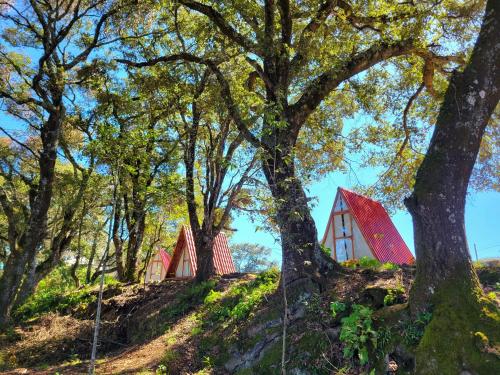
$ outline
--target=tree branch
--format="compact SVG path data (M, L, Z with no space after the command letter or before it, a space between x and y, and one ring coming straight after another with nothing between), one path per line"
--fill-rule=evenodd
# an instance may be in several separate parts
M336 67L322 74L316 78L306 87L298 101L294 104L290 106L290 118L296 129L299 128L309 116L329 93L344 81L369 68L384 60L394 57L410 53L415 49L412 40L405 40L397 43L387 43L377 44L362 52L356 55L338 67Z
M247 52L251 52L258 55L260 52L255 44L237 31L225 20L223 16L212 7L201 3L197 1L187 0L180 0L179 2L185 6L191 9L203 14L209 18L220 30L223 34L240 46L244 48Z
M183 61L192 62L205 65L213 72L220 86L221 91L221 95L226 105L231 116L237 127L242 133L247 141L256 147L262 148L271 153L273 152L267 145L263 143L251 132L242 118L238 108L233 98L229 84L215 61L198 57L188 53L181 53L172 55L159 57L157 58L142 62L135 62L123 59L118 59L115 61L134 67L142 67L153 66L162 62L170 62Z

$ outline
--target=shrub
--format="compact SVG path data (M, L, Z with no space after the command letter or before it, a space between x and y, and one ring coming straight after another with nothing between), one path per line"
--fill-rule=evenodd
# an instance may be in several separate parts
M389 271L396 270L400 269L400 266L394 263L388 262L384 263L380 266L381 271L382 270L387 270Z
M358 262L360 267L367 268L376 269L380 267L381 265L381 263L377 260L376 259L365 256L359 258Z
M322 244L320 244L320 248L321 250L326 256L331 257L332 251L330 248Z
M343 354L345 358L352 358L357 353L361 365L368 363L368 346L370 342L376 349L377 343L377 335L372 326L372 315L373 311L369 308L362 305L354 304L350 315L342 319L342 325L340 335L340 339L344 344Z
M345 311L346 307L347 306L343 303L339 301L333 301L335 302L331 302L330 306L331 312L332 317L335 318L339 312L341 312Z
M77 306L84 306L89 304L96 299L96 295L91 293L91 289L87 288L64 293L56 289L51 289L41 288L21 306L14 312L13 316L16 321L26 321L40 316L49 312L55 312L64 313Z
M399 286L395 288L390 288L388 289L388 293L384 298L384 306L388 306L392 305L398 301L398 299L404 295L405 291L403 286Z

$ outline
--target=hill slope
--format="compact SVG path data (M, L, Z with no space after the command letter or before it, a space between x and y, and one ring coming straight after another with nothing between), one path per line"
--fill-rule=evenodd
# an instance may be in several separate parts
M102 313L102 325L97 373L102 374L209 374L279 374L281 370L283 308L277 287L278 283L278 271L274 270L257 275L235 274L197 285L189 281L168 280L156 285L113 286L106 289ZM376 366L378 374L398 367L398 374L411 372L414 366L412 350L418 343L427 322L425 316L419 321L409 319L404 310L414 271L410 268L384 270L378 267L345 269L324 293L313 297L294 311L289 311L286 339L286 369L293 374L354 374L367 373ZM49 313L18 326L0 342L0 364L8 373L67 374L86 373L90 351L95 305L95 300L59 313ZM480 269L489 292L498 281L498 266ZM365 343L357 340L365 334ZM365 364L365 355L369 356L369 362Z

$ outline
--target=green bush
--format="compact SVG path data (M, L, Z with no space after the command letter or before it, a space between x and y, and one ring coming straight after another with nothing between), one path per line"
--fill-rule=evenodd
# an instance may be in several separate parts
M320 244L320 248L321 250L326 256L331 257L332 251L330 248L322 244Z
M84 306L95 300L96 296L91 294L91 285L81 289L76 289L70 273L70 267L63 265L55 269L45 278L38 284L36 291L25 303L13 312L13 318L17 321L26 321L40 316L49 312L55 312L64 313L77 306ZM116 283L113 278L105 280L110 284Z
M377 260L376 259L365 256L359 258L358 262L360 267L365 268L377 269L377 268L381 267L382 263Z
M343 303L339 301L333 301L335 302L331 302L330 306L331 312L332 317L335 319L339 312L341 312L345 311L346 307L345 303Z
M343 342L344 346L343 354L345 358L352 358L356 353L362 366L368 363L368 344L371 343L375 349L377 345L377 334L372 325L372 315L373 311L369 308L363 305L353 304L351 314L347 317L342 318L342 323L340 335L340 340Z
M398 301L404 294L405 290L403 286L399 286L395 288L390 288L388 289L388 293L384 298L384 306L388 306L392 305Z
M370 269L383 271L388 270L396 270L400 268L397 264L391 263L390 262L384 263L379 262L377 259L371 258L367 256L364 256L358 259L351 259L341 263L343 267L354 269L358 267Z

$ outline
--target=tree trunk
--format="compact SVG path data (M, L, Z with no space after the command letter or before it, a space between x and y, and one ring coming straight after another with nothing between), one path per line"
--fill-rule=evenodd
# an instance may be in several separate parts
M123 261L122 259L123 255L123 241L119 233L121 217L121 199L117 198L116 208L113 220L114 220L112 230L112 236L113 242L115 249L115 259L116 263L117 273L118 280L122 282L125 281L125 273Z
M96 253L99 234L101 229L99 228L95 233L88 262L86 272L85 283L88 284L91 282L91 278L92 268Z
M482 28L469 63L463 73L455 72L447 90L427 153L417 173L413 194L405 202L413 218L417 269L417 276L410 295L410 308L414 315L422 311L432 309L433 317L417 350L417 373L424 374L447 373L459 373L466 370L475 373L494 373L500 362L484 354L487 348L479 349L473 332L483 332L489 336L490 342L499 342L498 322L490 319L498 312L497 308L490 306L481 297L482 293L469 253L465 231L464 216L466 195L469 181L480 146L484 130L500 98L500 1L490 0L487 6Z
M0 327L2 327L9 321L9 315L14 303L17 291L22 281L25 267L31 258L35 257L38 250L46 234L47 226L47 214L52 199L53 187L54 173L60 129L64 115L64 107L59 103L49 117L41 130L42 150L39 159L39 185L31 200L30 205L31 210L26 231L21 237L19 249L17 249L11 253L12 259L8 259L4 272L0 281ZM61 104L62 97L62 93L59 101Z
M138 255L142 246L144 237L146 212L141 203L138 207L134 207L133 215L134 219L129 227L129 241L127 247L127 252L124 277L126 282L134 282L138 281L137 266Z
M469 64L462 73L455 72L450 82L427 153L417 173L413 194L405 202L413 218L415 245L417 264L417 278L412 293L412 305L415 310L425 309L432 302L432 297L441 284L453 278L472 278L471 287L477 286L477 278L474 273L465 234L464 216L466 195L469 181L479 150L485 128L500 98L500 3L496 1L489 1L484 22Z
M301 183L295 174L295 167L291 147L284 145L279 145L275 148L280 151L273 157L269 157L263 161L263 170L276 205L276 219L280 230L282 245L282 279L286 286L294 285L293 290L297 292L296 298L302 298L301 294L321 291L328 273L334 269L336 263L326 257L320 249L318 242L317 230L308 205L308 200ZM295 297L290 294L291 302Z
M215 268L213 260L213 251L214 237L207 233L201 233L201 230L200 233L194 234L195 238L195 244L197 251L197 266L196 281L201 282L207 280L215 274Z

